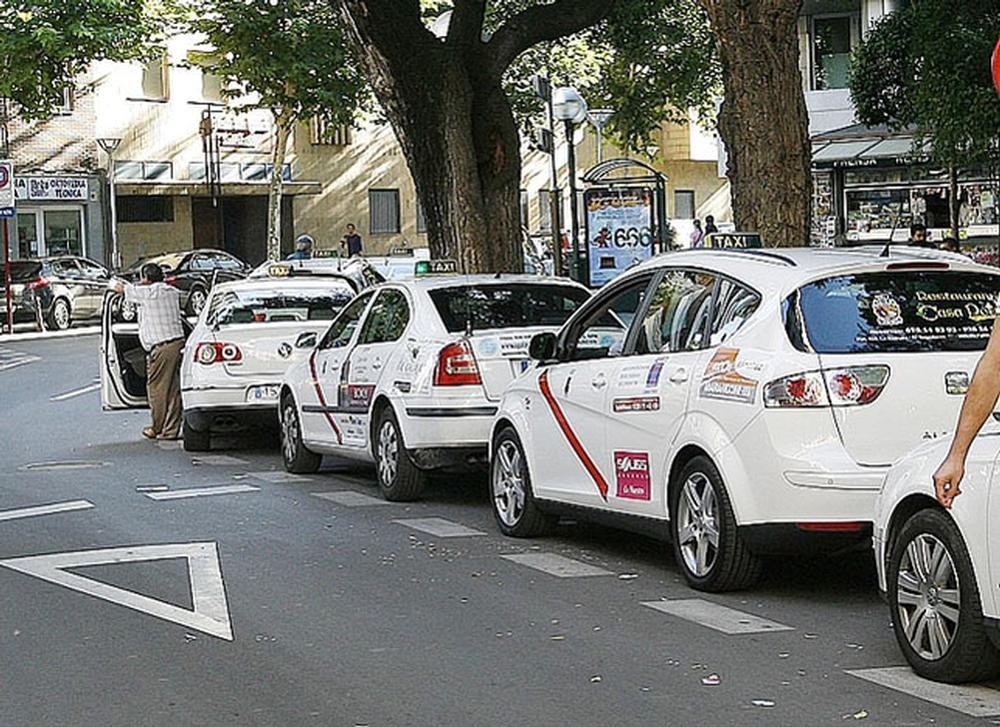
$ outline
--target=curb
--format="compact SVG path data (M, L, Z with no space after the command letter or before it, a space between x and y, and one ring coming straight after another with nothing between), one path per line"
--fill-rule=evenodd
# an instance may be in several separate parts
M0 334L0 343L36 340L43 340L80 337L90 335L98 335L101 331L101 326L86 326L88 327L73 328L63 331L36 331L21 333L5 334L7 333Z

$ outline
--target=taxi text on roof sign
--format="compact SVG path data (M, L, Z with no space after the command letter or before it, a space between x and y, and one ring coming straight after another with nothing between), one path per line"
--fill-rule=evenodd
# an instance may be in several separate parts
M268 271L268 275L271 277L286 277L290 276L292 269L291 265L279 264L269 266Z
M412 248L404 246L400 246L398 247L392 247L389 252L389 255L395 257L414 257L414 252Z
M414 270L416 275L439 274L446 274L458 272L457 261L449 259L436 259L432 260L423 260L416 262Z
M761 237L759 233L747 232L735 232L731 233L711 233L705 237L704 247L712 249L754 249L763 247Z
M340 256L339 250L333 249L319 249L312 252L312 257L317 258L336 258Z

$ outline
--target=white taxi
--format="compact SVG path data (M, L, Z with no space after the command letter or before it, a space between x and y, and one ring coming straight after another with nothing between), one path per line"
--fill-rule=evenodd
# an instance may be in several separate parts
M465 468L485 463L490 426L504 387L528 364L528 343L535 333L556 330L590 296L587 288L567 280L500 274L485 276L432 275L382 284L363 292L342 311L308 358L288 370L282 385L280 411L283 460L289 472L315 472L324 453L376 463L379 486L387 500L411 500L421 495L427 471L446 468ZM443 261L431 261L423 266L439 268Z
M960 494L947 511L936 501L932 476L947 454L951 439L938 439L919 447L892 468L876 503L873 541L880 589L889 604L894 633L905 658L920 676L938 681L959 682L987 680L1000 674L1000 587L993 584L1000 583L1000 500L995 496L1000 485L996 464L1000 450L1000 429L991 421L970 447Z
M1000 275L957 255L915 248L692 250L662 255L623 274L576 312L557 335L541 335L531 342L532 367L511 384L501 399L491 439L491 499L499 529L512 537L542 534L559 513L569 510L671 537L677 563L692 587L715 592L753 585L762 570L761 555L830 551L865 540L871 530L875 498L890 464L922 440L953 427L970 374L989 336Z
M187 451L204 451L210 449L212 433L235 432L256 424L275 425L280 379L289 366L308 355L338 312L357 294L355 282L337 274L297 276L293 267L283 263L271 263L270 277L250 278L214 286L186 342L181 367L181 390L184 410L183 443ZM122 310L120 296L110 293L104 313L102 400L105 409L139 408L147 406L145 384L145 355L138 343L137 324L126 319L135 317Z

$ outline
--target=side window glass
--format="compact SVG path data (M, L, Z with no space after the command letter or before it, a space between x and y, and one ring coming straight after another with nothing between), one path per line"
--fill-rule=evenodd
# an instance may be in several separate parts
M85 277L95 280L99 280L107 276L103 268L89 261L80 259L76 261L80 266Z
M401 337L409 321L409 307L404 294L399 291L390 289L381 292L373 305L372 309L366 320L359 339L359 344L370 344L394 341Z
M745 322L757 309L761 301L759 295L753 291L732 281L723 279L719 285L709 345L713 347L721 344L737 332Z
M371 298L370 294L357 297L336 317L320 344L321 349L341 348L349 344L367 305Z
M189 269L200 271L212 269L211 261L204 255L195 255L190 260L188 265Z
M73 260L58 260L52 263L52 268L55 275L76 278L82 277L80 271L76 264Z
M649 306L641 323L636 344L636 353L659 353L698 350L707 346L706 331L711 309L712 293L716 278L709 274L690 271L668 270L652 295Z
M628 332L643 302L650 279L645 277L606 298L603 302L592 308L580 327L575 327L565 345L568 360L594 359L622 355Z

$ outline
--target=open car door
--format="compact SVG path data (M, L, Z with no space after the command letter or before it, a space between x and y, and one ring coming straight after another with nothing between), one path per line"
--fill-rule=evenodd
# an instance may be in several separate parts
M100 376L102 409L109 410L148 408L146 385L146 354L139 341L137 311L134 306L124 305L124 295L110 290L104 294L102 317Z

